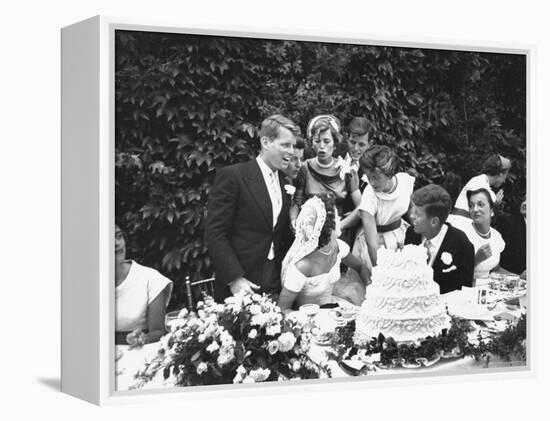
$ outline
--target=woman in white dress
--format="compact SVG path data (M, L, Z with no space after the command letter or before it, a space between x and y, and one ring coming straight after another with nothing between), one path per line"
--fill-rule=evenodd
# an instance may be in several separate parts
M134 344L138 338L144 343L157 342L165 333L164 319L167 305L170 300L172 289L172 281L167 278L154 269L141 265L134 261L126 259L126 244L124 233L117 224L115 228L115 293L116 297L115 310L116 319L115 324L115 343L120 344Z
M490 272L499 268L500 256L505 247L505 243L500 233L495 229L490 226L495 199L494 193L490 190L481 187L481 189L469 190L467 192L471 222L463 226L463 230L474 247L475 256L474 259L474 279L487 278Z
M368 184L363 193L359 209L363 227L363 232L357 236L353 254L360 257L368 266L376 266L376 256L378 248L383 247L390 249L396 249L403 246L406 232L409 225L402 217L407 214L410 206L410 199L414 189L415 178L405 172L397 172L398 164L398 159L394 151L387 146L375 145L368 149L360 159L361 169L368 179Z
M472 190L481 189L485 189L491 192L494 197L494 203L497 204L503 200L504 194L501 187L505 182L511 167L511 163L510 159L503 157L498 154L493 154L483 162L482 173L470 179L460 192L453 209L447 220L453 226L462 230L466 226L471 226L471 220L467 192Z
M333 195L330 193L311 197L304 203L296 221L296 238L283 261L281 277L282 281L282 290L277 303L284 313L292 311L294 306L312 303L322 305L333 301L332 292L334 285L340 278L340 263L342 262L358 271L365 281L370 275L367 270L356 257L350 254L349 246L344 242L337 239L340 234L338 218Z

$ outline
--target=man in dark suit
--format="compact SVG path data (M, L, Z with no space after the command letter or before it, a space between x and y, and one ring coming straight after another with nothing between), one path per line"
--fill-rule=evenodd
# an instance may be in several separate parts
M463 232L446 223L452 204L451 198L447 191L440 186L431 184L414 191L412 198L412 206L410 217L412 225L406 232L405 244L414 244L426 246L428 253L428 261L434 272L434 281L439 284L441 294L459 289L463 286L471 287L473 283L474 257L474 247Z
M299 129L292 121L280 115L274 115L263 121L260 132L261 151L258 157L248 162L234 165L219 170L209 196L208 211L205 230L205 239L215 271L215 299L220 302L226 297L241 291L278 294L281 288L280 275L281 263L286 253L289 225L289 212L291 197L285 188L285 179L282 170L290 164Z

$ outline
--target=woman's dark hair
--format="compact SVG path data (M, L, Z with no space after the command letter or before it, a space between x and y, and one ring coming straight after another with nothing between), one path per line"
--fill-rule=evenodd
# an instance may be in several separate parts
M472 196L479 193L483 193L487 198L490 208L493 209L494 207L494 202L491 197L491 195L487 189L483 188L478 188L480 189L472 190L468 190L466 193L467 198L469 203Z
M335 146L341 142L342 138L340 131L340 121L335 117L331 115L327 115L325 116L317 117L316 118L312 125L311 120L307 127L310 129L310 138L308 139L311 143L314 139L318 139L321 134L329 129Z
M448 192L441 186L434 184L429 184L415 191L412 196L412 202L417 206L426 206L425 211L428 217L438 217L441 225L446 221L452 206L451 198Z
M503 157L496 153L488 157L484 162L482 166L482 173L492 176L496 176L510 170L510 168L503 168L503 160L508 164L509 159Z
M320 198L324 204L326 213L326 218L319 237L318 244L319 248L323 247L329 243L332 235L332 233L336 226L336 217L335 198L333 193L327 192L328 193L317 194L316 196Z
M361 168L364 172L367 170L374 171L378 170L388 177L392 177L397 173L399 165L399 160L394 150L384 145L373 145L365 151L359 161Z

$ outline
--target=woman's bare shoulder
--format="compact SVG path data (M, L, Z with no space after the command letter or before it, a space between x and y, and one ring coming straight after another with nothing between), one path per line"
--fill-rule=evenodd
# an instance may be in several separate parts
M295 264L296 268L300 273L306 277L310 277L312 272L313 267L313 263L312 259L308 256L305 256L305 257L301 259L297 262Z

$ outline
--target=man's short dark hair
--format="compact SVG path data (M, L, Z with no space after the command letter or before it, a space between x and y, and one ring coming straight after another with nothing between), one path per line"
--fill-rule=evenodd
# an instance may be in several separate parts
M289 119L281 115L277 114L278 115L273 115L267 118L262 122L260 132L260 138L265 137L271 140L275 139L279 136L280 128L284 127L296 136L300 136L300 130L298 126L293 122Z
M363 117L354 117L350 123L348 129L349 133L357 135L362 136L368 133L370 137L374 131L374 126L367 118Z
M412 196L412 201L416 206L423 207L425 206L425 212L428 217L438 217L441 224L445 222L451 210L452 204L452 200L448 192L441 186L434 184L430 184L415 190Z

